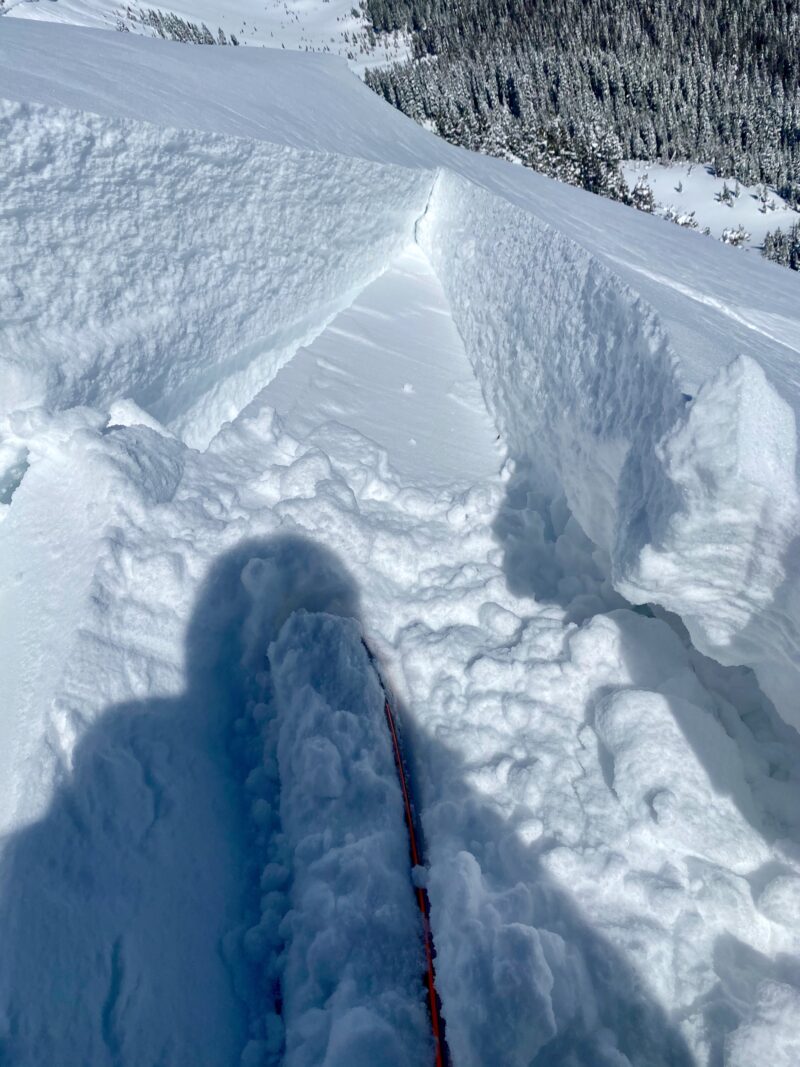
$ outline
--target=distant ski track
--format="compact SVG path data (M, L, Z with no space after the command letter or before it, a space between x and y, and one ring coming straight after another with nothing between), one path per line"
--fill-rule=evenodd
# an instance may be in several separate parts
M716 298L707 295L655 271L637 267L638 273L674 290L684 296L714 310L753 331L760 334L768 340L800 354L800 339L796 322L786 317L766 315L762 312L746 308L735 308ZM611 257L612 261L622 264L622 259Z

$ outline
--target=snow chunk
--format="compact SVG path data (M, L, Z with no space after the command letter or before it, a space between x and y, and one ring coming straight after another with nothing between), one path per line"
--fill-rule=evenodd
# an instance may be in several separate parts
M727 1041L725 1062L730 1067L752 1067L756 1064L768 1063L773 1067L794 1067L800 1060L800 1034L798 1034L797 1021L800 1016L800 992L797 988L774 981L766 980L759 985L757 1006L752 1019L740 1026Z
M800 596L795 544L800 505L796 480L796 429L794 412L769 383L761 366L743 355L703 386L686 414L656 447L662 467L661 485L653 488L645 517L647 532L636 531L617 549L617 587L633 601L655 600L682 616L698 649L727 665L754 665L762 687L791 723L800 726L796 695L800 674Z
M712 862L743 874L768 857L761 838L745 826L732 800L719 796L710 786L706 765L717 763L720 768L718 780L721 785L727 777L734 782L737 778L729 773L729 763L736 759L736 750L716 721L678 696L624 689L602 702L595 715L595 731L611 757L614 792L630 816L638 821L651 823L650 833L677 853L701 852Z
M760 911L768 918L783 925L792 930L800 929L800 877L790 874L782 874L771 880L765 887L758 897L757 902Z
M415 1067L430 1055L421 972L421 930L412 892L402 802L383 712L383 695L362 644L358 624L348 619L297 611L287 620L269 651L278 731L277 753L281 784L280 817L292 871L289 913L282 927L289 932L282 981L287 1067L369 1067L378 1062L396 1067Z
M471 853L462 852L430 868L429 885L439 962L437 976L445 1013L445 1021L455 1023L448 1030L448 1042L454 1061L467 1067L481 1067L489 1063L501 1063L506 1067L526 1067L557 1032L552 995L554 981L542 943L542 934L531 926L504 918L502 901L493 900L478 861Z
M158 421L141 408L131 398L124 398L111 403L109 410L108 428L120 426L145 426L159 434L166 437L175 436Z

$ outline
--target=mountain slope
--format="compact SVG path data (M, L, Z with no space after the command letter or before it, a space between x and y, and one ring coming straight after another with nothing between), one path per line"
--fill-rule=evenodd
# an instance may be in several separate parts
M365 15L349 0L269 0L264 4L251 0L229 0L222 6L208 0L192 0L187 4L169 1L155 5L117 2L113 0L51 0L47 5L35 0L4 0L0 13L13 18L156 36L160 36L159 29L171 40L170 33L185 33L188 25L194 32L207 30L213 44L217 42L221 29L226 44L329 53L346 57L353 69L360 70L372 64L404 58L407 50L401 34L383 35L379 45L368 35ZM168 21L171 16L183 23L170 26Z
M796 358L800 337L795 278L779 269L512 166L450 148L388 108L331 58L168 44L127 36L4 20L0 49L5 144L2 469L3 845L1 1027L9 1062L118 1063L421 1063L428 1040L397 793L363 632L397 698L428 847L426 871L443 1014L455 1064L713 1064L792 1063L797 1045L798 739L761 690L796 722Z

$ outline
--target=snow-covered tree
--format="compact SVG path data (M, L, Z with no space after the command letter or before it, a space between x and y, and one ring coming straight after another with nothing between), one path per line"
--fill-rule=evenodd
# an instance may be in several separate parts
M638 178L634 187L631 193L631 200L634 206L639 210L651 213L655 210L655 200L653 191L647 180L647 176L643 175Z
M762 253L766 258L800 272L800 221L785 232L779 228L774 231L768 232L765 238Z

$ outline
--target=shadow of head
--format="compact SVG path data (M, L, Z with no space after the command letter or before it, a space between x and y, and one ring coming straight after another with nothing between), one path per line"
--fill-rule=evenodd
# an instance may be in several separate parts
M273 537L246 541L224 554L212 567L201 588L187 633L186 644L187 687L206 684L208 673L251 672L263 661L266 649L290 614L301 609L355 619L360 617L360 597L356 584L343 563L333 551L298 534L284 534Z

